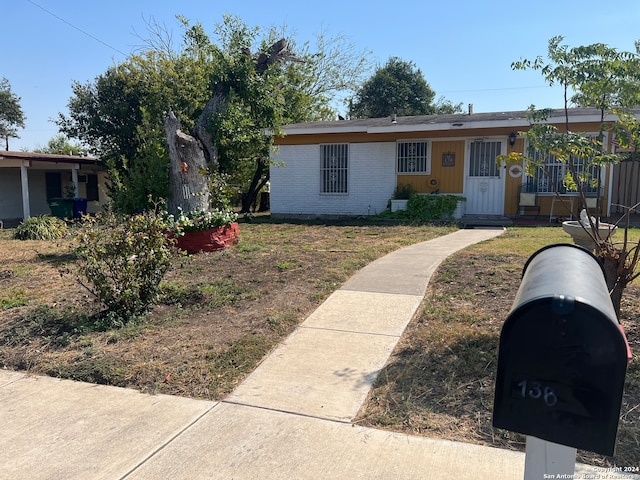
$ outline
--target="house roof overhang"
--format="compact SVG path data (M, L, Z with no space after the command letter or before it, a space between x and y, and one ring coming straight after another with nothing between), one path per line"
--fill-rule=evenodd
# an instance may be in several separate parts
M364 134L418 132L468 130L505 128L522 129L529 127L530 123L527 117L528 111L515 111L513 112L500 112L442 115L412 116L313 122L285 125L283 129L285 135L343 134L366 133ZM575 108L569 110L569 123L590 123L599 124L602 120L600 110L589 108ZM551 124L565 124L565 110L554 110L545 122ZM617 116L608 114L603 121L617 121Z
M29 152L5 151L0 151L0 168L4 166L9 167L14 167L18 165L32 165L35 163L48 164L69 164L71 168L78 168L82 165L91 165L102 166L100 160L94 157L75 156L54 154L37 153Z

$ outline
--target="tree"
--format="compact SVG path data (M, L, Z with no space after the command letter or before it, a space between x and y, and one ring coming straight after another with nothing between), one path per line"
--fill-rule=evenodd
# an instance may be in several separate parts
M11 87L9 82L4 76L0 82L0 138L5 139L5 150L9 151L9 138L20 138L17 134L17 128L24 128L25 117L20 104L20 98L11 91Z
M349 116L353 118L376 118L394 115L427 115L439 113L453 113L461 111L461 105L454 105L441 98L438 103L434 104L435 93L425 79L420 69L416 67L415 63L405 61L397 57L391 57L383 67L377 69L373 76L364 83L350 103L349 110Z
M284 117L285 123L296 123L321 120L335 120L339 114L330 106L337 96L342 97L359 89L362 83L364 75L370 70L368 58L371 52L359 49L348 38L341 34L330 36L324 31L316 35L314 43L308 41L299 46L284 30L272 30L269 35L267 45L279 38L287 38L289 48L303 62L287 62L276 65L286 80L281 86L282 90L281 95L286 99Z
M222 73L216 83L212 95L199 118L191 135L202 147L206 161L216 166L218 171L243 185L242 212L248 212L258 193L269 179L270 152L273 144L273 135L278 134L281 125L285 123L336 117L329 105L335 93L353 88L366 68L366 61L343 36L328 38L322 34L318 36L315 49L305 42L300 54L293 54L291 45L296 45L284 37L278 38L274 29L260 42L259 53L251 54L259 30L249 28L236 17L226 16L217 31L221 46L216 52L217 62ZM172 162L172 171L179 174L178 165L190 163L181 159ZM200 159L196 164L198 169L204 168ZM200 153L194 152L194 158L198 158ZM193 150L180 148L184 152Z
M116 211L133 212L149 206L149 199L168 198L168 159L164 129L162 123L166 110L171 109L178 113L188 127L192 126L208 96L214 65L201 51L197 53L185 33L185 50L181 54L165 51L146 50L109 69L93 81L83 85L76 82L73 86L74 96L70 99L68 117L60 114L57 123L61 131L88 146L90 152L101 158L108 167L111 181L111 195Z
M551 158L564 163L568 170L562 181L562 187L577 192L585 205L589 191L601 192L601 178L594 174L604 165L616 163L630 156L634 161L638 158L636 146L640 144L640 122L630 109L640 104L640 58L637 53L622 52L601 43L571 48L562 44L563 36L550 38L547 59L538 56L534 61L524 59L512 64L512 68L517 70L532 69L540 71L549 85L559 84L563 88L565 120L564 128L560 129L546 122L551 110L538 110L532 105L529 110L530 130L520 133L525 136L529 146L527 154L514 153L499 157L499 161L525 162L529 176L543 175L552 180L553 175L548 166ZM637 269L640 258L640 244L631 242L628 237L629 215L638 205L625 205L626 212L621 220L626 227L623 242L614 242L610 234L605 235L600 232L598 218L594 221L588 216L588 225L582 226L596 244L596 253L603 261L606 280L614 307L619 314L622 294L626 286L640 274ZM571 104L594 107L600 110L601 125L599 134L596 138L586 132L572 132L569 127L569 108ZM619 154L609 152L604 142L604 134L608 129L615 135L619 144L631 152ZM612 123L605 122L607 113L616 113L618 120ZM555 194L559 195L558 186L552 182Z
M45 147L42 147L32 150L36 153L43 153L76 156L81 156L85 154L85 152L80 146L70 143L68 138L62 134L58 134L50 139Z
M264 73L256 74L265 59L250 51L266 52L277 40L275 29L259 41L260 29L247 27L239 18L226 16L216 30L217 41L212 41L199 23L191 24L184 18L178 17L183 28L182 43L179 47L169 37L166 29L156 28L147 46L87 84L74 83L68 115L60 115L57 122L60 130L71 138L77 138L109 166L112 186L111 196L119 210L134 211L146 205L148 196L167 198L170 165L166 139L167 112L172 111L178 124L171 127L207 146L204 162L187 168L187 174L209 173L216 181L225 178L245 191L248 204L268 178L269 155L273 136L283 123L336 117L329 104L338 92L354 86L367 63L338 36L336 40L320 37L315 47L304 44L299 55L304 62L269 64ZM183 166L181 161L172 167L182 178ZM318 75L327 80L320 85ZM285 41L289 49L294 42ZM346 45L340 56L340 45Z

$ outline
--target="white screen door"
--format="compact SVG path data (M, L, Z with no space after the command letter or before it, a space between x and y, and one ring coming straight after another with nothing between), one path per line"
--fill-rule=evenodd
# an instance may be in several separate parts
M492 140L488 141L472 141L468 143L468 159L466 167L465 189L466 205L466 214L502 215L504 210L504 180L503 169L497 166L496 157L502 153L503 142L499 140Z

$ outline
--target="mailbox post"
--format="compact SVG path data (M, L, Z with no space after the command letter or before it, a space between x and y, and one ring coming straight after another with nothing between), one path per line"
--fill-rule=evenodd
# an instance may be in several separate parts
M579 448L606 455L613 455L627 364L630 354L626 338L619 324L608 293L601 265L593 254L577 246L561 244L543 248L534 254L525 264L521 283L512 308L503 326L500 338L493 417L493 426L525 434L561 447L557 465L566 464L566 456L573 454L572 467L575 462L575 449ZM530 446L528 440L527 453L550 445ZM531 462L527 461L525 469L532 470ZM555 470L546 473L568 473Z

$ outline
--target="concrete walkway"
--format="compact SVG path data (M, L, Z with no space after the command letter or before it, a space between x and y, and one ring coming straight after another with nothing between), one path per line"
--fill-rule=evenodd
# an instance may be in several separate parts
M443 259L463 247L498 236L503 230L465 230L396 251L366 266L335 292L222 403L159 395L145 395L132 390L81 383L0 370L0 479L345 479L453 479L494 480L523 478L524 454L505 450L404 435L351 425L375 379L423 299L431 275ZM576 471L590 471L581 465Z

